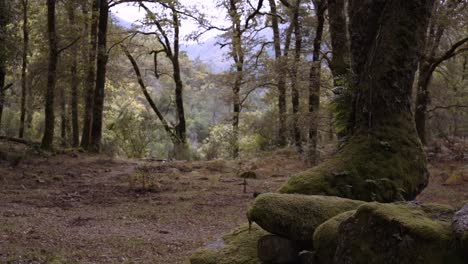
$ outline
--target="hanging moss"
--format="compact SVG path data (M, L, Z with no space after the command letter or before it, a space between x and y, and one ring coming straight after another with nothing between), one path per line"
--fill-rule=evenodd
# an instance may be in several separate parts
M285 237L292 240L302 242L305 248L312 248L312 243L313 233L318 226L332 217L337 215L343 212L355 209L365 202L336 197L322 196L294 195L290 194L266 193L258 196L253 204L250 208L247 213L249 220L255 222L264 229L271 233Z
M429 208L434 206L426 207L404 204L389 204L369 203L360 206L354 215L343 222L339 227L337 244L338 244L334 257L334 262L339 263L345 262L374 264L381 263L416 264L420 263L431 264L440 264L444 263L459 264L463 263L461 249L454 236L451 227L451 222L434 216L445 209L438 207L434 211Z
M250 229L248 225L243 225L231 232L226 234L222 238L224 245L219 249L212 249L204 248L196 250L190 258L190 264L261 264L261 262L258 258L257 253L257 243L259 239L269 233L263 230L258 225L252 225Z
M367 201L389 202L407 199L413 199L427 185L428 177L426 166L426 159L419 140L416 134L410 115L402 117L400 113L399 117L387 117L387 122L367 132L362 131L356 134L347 142L336 156L314 168L293 176L278 190L282 193L296 193L314 195L326 195L343 197Z

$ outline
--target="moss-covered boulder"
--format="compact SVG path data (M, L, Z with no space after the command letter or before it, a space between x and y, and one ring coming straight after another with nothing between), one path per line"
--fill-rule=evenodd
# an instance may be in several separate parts
M256 223L268 232L282 236L292 240L301 242L305 248L312 248L312 243L313 233L318 226L329 219L343 212L355 209L365 202L336 197L305 195L266 193L258 196L253 204L249 209L247 214L249 220Z
M379 264L383 263L394 264L441 264L445 263L458 264L463 264L461 249L454 236L451 223L447 216L454 213L453 209L445 206L422 206L411 204L390 204L368 203L359 207L354 215L341 223L338 230L337 246L333 261L330 259L327 263Z
M261 262L258 257L257 252L257 243L259 239L269 233L265 231L256 225L252 225L251 228L246 224L221 237L223 242L221 246L216 248L202 248L195 251L190 258L190 264L260 264Z
M356 210L352 210L340 214L326 221L317 227L313 235L313 241L315 252L315 257L318 263L330 263L333 259L337 247L338 233L338 229L340 224L349 218L353 216Z
M377 128L369 133L353 135L342 148L336 156L311 169L292 176L278 191L282 193L295 193L313 195L323 195L336 196L366 201L392 202L402 200L412 200L428 183L428 173L426 167L426 159L419 140L413 130L412 123L401 120L395 117L394 123L386 127Z
M465 259L465 263L468 263L468 204L465 204L460 210L456 212L453 218L453 222L452 224L454 232L456 237L459 241L463 250Z

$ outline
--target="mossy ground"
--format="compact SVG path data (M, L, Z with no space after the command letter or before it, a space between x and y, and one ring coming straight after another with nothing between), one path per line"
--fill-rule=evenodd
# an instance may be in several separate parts
M296 193L314 195L322 195L337 196L360 200L370 201L389 202L406 199L413 199L428 183L428 173L426 167L426 158L413 126L408 117L389 117L387 122L369 131L358 132L347 141L338 154L314 168L292 176L278 191L282 193Z
M222 238L224 245L221 249L214 249L204 248L196 250L190 259L190 264L259 264L262 262L258 259L257 250L257 243L259 239L269 233L265 231L256 225L248 226L250 225L245 224L229 233L225 234Z

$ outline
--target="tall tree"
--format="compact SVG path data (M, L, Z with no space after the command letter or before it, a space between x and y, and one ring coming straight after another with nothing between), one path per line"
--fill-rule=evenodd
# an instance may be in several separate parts
M109 5L107 0L100 0L98 31L98 52L97 57L96 80L94 92L94 100L92 122L90 147L93 152L100 152L101 148L102 133L103 113L105 91L106 75L106 70L108 58L107 43L108 16L109 10Z
M310 163L315 165L318 160L317 144L318 138L318 127L319 119L318 117L320 105L320 88L321 84L320 80L321 76L321 61L320 57L322 40L325 18L326 0L315 0L314 4L317 21L313 46L312 63L309 74L309 101L308 103L310 119L309 124L309 132L308 137L309 141L308 148L308 159Z
M6 40L8 35L7 32L8 16L9 12L8 7L8 1L4 0L0 0L0 37L1 35L0 42L0 127L1 129L3 111L5 99L5 92L7 88L5 85L6 72L7 52L8 48L7 47L7 42Z
M78 46L74 45L70 51L71 55L70 78L70 92L71 90L70 99L71 112L72 134L72 146L76 148L79 144L79 131L78 108L78 88L79 84L78 73ZM75 15L77 6L73 0L68 3L68 18L69 22L72 27L72 32L77 35L80 33L77 31Z
M415 112L415 121L419 137L423 144L427 144L426 131L426 123L428 107L430 103L430 92L429 88L433 73L442 63L459 54L468 53L468 37L461 37L447 48L441 51L441 45L443 41L443 37L448 35L451 27L457 27L456 18L457 14L466 10L468 4L463 1L436 1L433 11L433 16L430 23L425 42L425 47L420 57L419 66L419 72L417 82L417 92ZM449 21L453 19L454 21Z
M97 46L98 23L99 15L100 0L93 0L91 15L90 29L88 57L88 62L86 67L87 73L85 88L85 107L83 117L83 128L81 142L80 144L83 149L89 149L91 140L91 133L94 99L93 101L96 79L96 68ZM82 10L86 16L87 14L87 10L86 8Z
M25 126L26 108L27 86L27 70L28 62L29 42L29 38L28 15L28 0L23 0L21 1L23 12L23 23L22 27L23 35L22 63L21 78L21 100L20 119L19 134L19 138L23 138L24 134Z
M302 42L302 28L300 20L300 10L301 0L296 0L293 10L293 14L292 23L294 29L295 41L294 55L294 59L292 67L290 71L291 75L291 88L292 116L292 127L293 125L292 131L293 141L296 148L299 152L302 152L302 146L301 131L299 123L299 110L300 106L299 93L299 83L300 79L298 73L299 64L301 60Z
M279 17L275 0L269 0L272 27L273 35L273 40L275 55L275 62L276 84L278 92L278 128L277 143L279 147L283 147L287 144L286 137L286 78L284 62L286 61L283 55L281 47L281 40L279 24Z
M424 37L431 13L433 0L414 0L363 1L352 0L349 4L351 48L351 61L352 71L355 75L350 87L354 93L354 126L348 139L335 157L310 170L290 178L286 184L281 187L280 192L335 195L363 200L392 201L400 199L412 199L427 185L428 179L425 156L416 131L412 111L412 87L419 57L419 51L423 47Z
M47 86L45 102L45 126L44 133L41 146L44 149L51 149L53 146L54 131L55 121L54 109L55 101L55 91L57 70L58 58L59 52L57 47L56 24L55 10L56 10L56 0L47 0L47 24L48 38L49 48L48 71Z

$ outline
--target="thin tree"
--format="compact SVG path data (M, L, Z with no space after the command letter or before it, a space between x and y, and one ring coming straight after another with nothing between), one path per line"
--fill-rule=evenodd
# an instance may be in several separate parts
M19 134L19 138L24 138L25 122L26 113L27 81L28 54L29 50L29 39L28 16L28 0L21 0L22 7L23 23L22 27L23 35L22 63L21 76L21 101L20 117Z
M74 45L70 51L71 56L70 77L70 100L71 112L72 134L72 146L76 148L79 144L79 131L78 108L78 89L79 83L78 72L78 46ZM72 33L79 34L76 29L76 14L75 16L77 5L76 7L75 1L70 1L68 4L68 18L69 22L72 27Z
M57 47L56 24L55 10L56 10L56 0L47 0L47 25L48 37L49 49L48 70L47 87L46 91L45 108L45 128L43 137L41 147L48 150L52 148L53 144L54 133L55 119L54 111L55 99L55 91L57 70L58 58L59 52Z
M320 101L320 90L321 85L320 81L321 75L321 61L320 57L322 40L325 18L326 0L316 0L314 3L316 14L317 22L313 46L312 61L309 76L309 98L308 107L310 117L308 138L309 142L308 147L308 159L310 163L314 165L317 164L318 158L317 146L318 136L319 115Z
M96 82L96 69L97 47L97 38L100 0L93 0L91 15L91 19L90 28L88 58L88 62L86 66L87 72L86 82L85 87L85 96L84 101L85 107L83 117L83 127L81 141L80 145L84 149L88 150L90 146L91 138L91 132L93 112L94 98L94 90ZM87 14L87 9L82 10L86 16Z
M98 31L98 52L97 57L96 80L94 92L94 100L92 121L91 136L90 147L93 152L101 152L102 129L104 100L105 93L106 73L106 68L108 59L107 40L108 19L109 7L107 0L100 0Z

